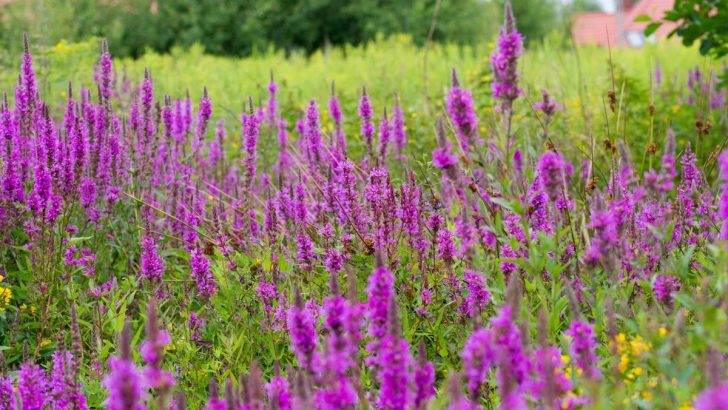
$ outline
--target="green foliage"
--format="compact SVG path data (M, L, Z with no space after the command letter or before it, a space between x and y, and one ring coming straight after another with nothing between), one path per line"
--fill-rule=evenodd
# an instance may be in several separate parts
M645 35L649 36L653 33L665 22L677 23L677 27L669 34L681 37L684 45L690 46L699 40L701 54L721 57L728 54L728 0L677 0L673 9L666 12L663 18L663 22L651 22L646 29ZM643 19L649 22L649 18Z

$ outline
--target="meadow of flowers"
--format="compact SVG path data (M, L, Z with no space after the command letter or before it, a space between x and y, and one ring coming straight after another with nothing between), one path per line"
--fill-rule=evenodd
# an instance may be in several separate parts
M243 111L231 120L202 82L199 100L181 88L172 96L158 93L154 70L134 79L120 74L105 43L93 71L93 88L69 83L62 106L42 97L27 39L16 86L0 105L0 410L21 409L380 409L728 409L728 250L728 171L726 91L717 85L715 72L698 67L668 82L659 65L650 69L652 81L643 89L603 51L610 80L603 85L599 106L574 106L582 130L571 139L559 90L541 90L533 101L522 87L523 40L507 5L504 23L485 69L490 91L473 93L456 71L429 81L448 85L439 109L417 114L395 86L386 104L376 104L362 83L352 104L340 103L341 84L331 85L328 100L284 101L273 68L264 99L244 98Z

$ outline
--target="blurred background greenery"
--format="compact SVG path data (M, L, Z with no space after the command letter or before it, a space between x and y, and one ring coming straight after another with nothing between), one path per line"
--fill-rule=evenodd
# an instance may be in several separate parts
M45 46L55 45L60 41L74 42L93 37L106 37L115 55L138 57L148 49L165 53L175 46L188 47L199 43L207 54L234 56L247 56L273 47L288 53L300 51L307 53L332 45L358 45L372 40L379 34L407 33L420 46L429 38L433 17L436 21L431 37L432 41L472 45L494 35L500 26L503 0L189 0L128 0L120 1L98 0L2 0L0 6L0 39L4 45L1 58L4 62L18 54L17 48L8 45L20 44L23 32L29 32L34 44ZM571 13L598 8L596 0L518 0L513 3L515 15L527 40L540 39L555 31L568 32Z

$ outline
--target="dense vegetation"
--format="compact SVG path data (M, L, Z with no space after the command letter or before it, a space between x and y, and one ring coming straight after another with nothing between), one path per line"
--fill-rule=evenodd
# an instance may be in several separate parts
M5 44L18 44L24 31L36 34L35 43L52 45L62 40L73 42L85 40L91 36L106 37L117 56L139 56L149 49L164 53L176 45L186 48L198 43L209 54L241 56L272 47L289 52L302 50L309 53L331 45L363 44L382 34L408 33L420 46L427 41L474 44L496 34L503 1L461 0L410 0L402 1L380 0L166 0L162 1L140 0L113 1L99 0L76 0L72 3L46 0L10 2L0 6L0 39ZM521 22L521 30L528 38L539 39L553 31L559 31L574 11L594 8L593 0L574 0L567 5L557 0L518 0L514 12ZM4 51L6 59L14 58L17 54L10 48Z
M565 51L548 43L526 52L509 8L497 42L471 47L440 45L418 48L406 37L383 38L364 46L288 58L272 52L242 60L204 55L199 49L147 54L138 60L112 60L110 48L63 42L37 50L26 42L19 73L0 77L8 96L0 107L0 351L0 409L168 408L249 409L382 409L569 408L724 409L727 393L728 315L728 174L726 93L714 81L722 62L697 58L697 51L663 44L644 51L583 49Z

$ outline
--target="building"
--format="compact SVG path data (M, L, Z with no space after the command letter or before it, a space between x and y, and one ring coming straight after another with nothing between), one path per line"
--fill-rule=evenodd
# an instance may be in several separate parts
M580 13L575 16L572 26L572 34L574 41L578 44L594 44L602 46L613 45L627 45L633 47L641 47L647 41L653 41L667 36L676 25L672 23L665 23L649 38L645 38L644 30L648 24L647 22L635 22L636 18L643 15L649 16L653 20L660 20L668 10L672 9L675 0L618 0L616 13L596 12L590 12Z

